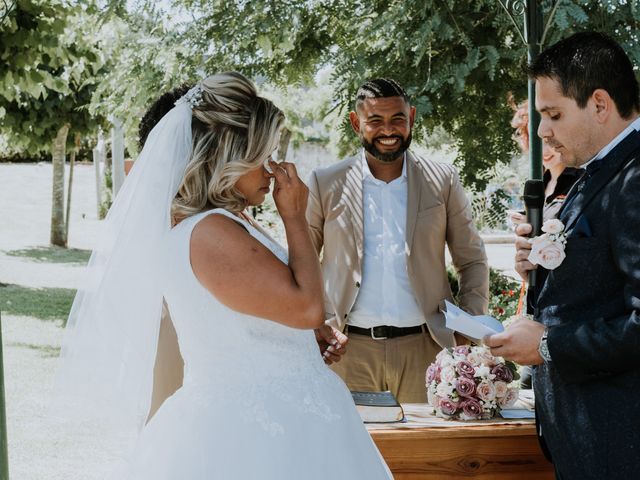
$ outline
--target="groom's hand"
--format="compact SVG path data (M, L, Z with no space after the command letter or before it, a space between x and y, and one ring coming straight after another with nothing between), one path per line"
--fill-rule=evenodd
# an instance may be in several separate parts
M337 329L327 324L325 324L314 330L315 334L324 362L328 365L339 362L346 351L346 345L348 342L348 337Z
M538 351L538 349L545 327L540 323L533 320L525 319L514 321L507 329L500 333L488 336L483 339L484 343L491 349L491 353L495 356L500 356L517 363L521 365L537 365L544 362Z

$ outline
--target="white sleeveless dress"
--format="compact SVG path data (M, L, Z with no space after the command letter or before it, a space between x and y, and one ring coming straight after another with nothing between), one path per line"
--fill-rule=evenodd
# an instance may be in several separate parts
M131 457L113 478L137 480L315 480L375 480L393 478L361 421L348 390L340 378L323 363L313 331L290 328L275 322L239 313L223 305L198 282L191 268L189 249L191 233L195 225L208 214L223 214L242 224L250 234L272 251L282 262L288 262L285 250L252 226L223 209L216 209L187 218L171 231L168 248L165 294L185 364L184 386L166 401L143 431Z

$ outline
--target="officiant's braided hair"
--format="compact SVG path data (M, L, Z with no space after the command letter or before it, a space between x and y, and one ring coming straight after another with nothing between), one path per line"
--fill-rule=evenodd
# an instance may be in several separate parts
M357 110L367 98L384 98L401 96L406 102L409 102L409 98L403 87L396 81L390 78L376 78L366 82L359 87L356 93L355 109Z
M529 76L534 79L544 77L554 79L560 83L563 95L574 100L580 108L585 108L590 97L596 89L606 90L614 102L621 117L627 119L640 110L639 88L630 59L619 44L606 34L595 32L580 32L558 42L541 53L531 64L528 69Z
M172 206L173 218L177 221L208 209L221 207L233 211L240 211L247 206L246 200L234 187L238 179L249 170L260 167L276 148L279 132L284 122L284 114L271 101L259 96L253 83L238 72L227 72L206 77L201 83L202 97L193 107L192 127L193 149L184 177Z

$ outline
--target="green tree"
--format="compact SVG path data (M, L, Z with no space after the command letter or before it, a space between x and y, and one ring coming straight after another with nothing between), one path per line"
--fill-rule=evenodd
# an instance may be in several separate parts
M523 71L526 61L526 49L509 18L496 0L330 0L320 1L282 0L229 1L175 0L174 5L188 11L193 18L184 29L184 41L191 45L194 52L206 52L214 65L240 69L254 76L263 75L278 83L308 82L319 68L327 64L335 66L334 83L336 109L344 115L351 105L356 88L365 79L376 76L391 76L404 84L418 110L417 137L442 126L454 139L458 154L456 161L465 184L483 190L487 177L475 175L500 162L507 163L516 151L508 121L512 113L507 102L508 91L522 100L526 95L526 78ZM579 30L595 29L609 32L623 44L636 63L640 66L640 45L637 34L640 23L640 7L636 1L601 0L561 0L550 26L547 44ZM353 147L353 137L343 123L343 152ZM548 16L553 3L544 0L541 4Z
M152 1L148 7L128 11L116 2L109 2L111 9L102 16L102 24L97 35L101 52L107 60L103 68L100 82L92 95L89 111L93 114L105 117L114 117L121 120L126 134L126 148L130 155L137 154L137 128L140 120L150 103L163 93L183 83L193 83L202 76L201 69L206 52L193 49L190 43L184 43L180 29L173 23L168 22Z
M101 120L86 110L103 61L92 37L91 28L94 24L85 7L62 0L19 0L0 25L0 125L9 145L10 153L35 155L43 153L52 154L53 166L53 195L51 241L54 245L66 246L66 229L64 223L64 162L67 143L74 147L73 139L68 138L68 131L85 136L94 134Z

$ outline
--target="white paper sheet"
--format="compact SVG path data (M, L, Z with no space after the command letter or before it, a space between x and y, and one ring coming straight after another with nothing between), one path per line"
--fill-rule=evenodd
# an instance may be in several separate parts
M469 314L451 303L445 300L446 310L445 315L447 328L454 330L474 340L481 340L484 336L502 332L504 328L501 322L491 316L485 315L474 316Z

